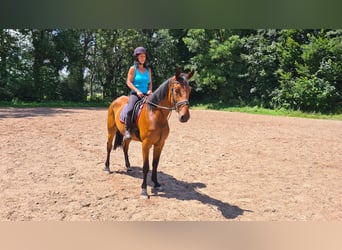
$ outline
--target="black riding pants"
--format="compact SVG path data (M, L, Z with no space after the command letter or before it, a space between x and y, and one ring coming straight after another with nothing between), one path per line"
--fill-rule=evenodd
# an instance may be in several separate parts
M132 114L134 106L136 103L140 98L141 97L138 97L135 93L131 93L129 97L127 111L126 117L125 121L126 127L131 127Z

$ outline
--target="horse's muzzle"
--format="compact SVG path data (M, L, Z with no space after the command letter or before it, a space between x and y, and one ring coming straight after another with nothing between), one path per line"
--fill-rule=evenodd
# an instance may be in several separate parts
M184 106L179 112L178 115L179 121L183 123L188 121L190 117L190 114L188 106Z

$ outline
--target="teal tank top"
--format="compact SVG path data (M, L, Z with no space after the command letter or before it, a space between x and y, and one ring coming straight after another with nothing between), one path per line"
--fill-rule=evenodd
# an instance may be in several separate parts
M149 85L150 81L149 71L147 67L144 73L141 73L137 67L135 65L134 67L135 71L135 75L133 81L134 86L140 91L145 94L148 92Z

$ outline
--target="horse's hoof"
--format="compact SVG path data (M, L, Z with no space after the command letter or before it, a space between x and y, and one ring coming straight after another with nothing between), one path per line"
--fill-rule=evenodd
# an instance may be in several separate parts
M106 166L103 170L105 173L110 174L113 172L108 168Z
M150 198L148 194L146 189L142 189L141 196L139 196L143 199L149 199Z
M127 172L130 172L134 170L130 167L127 167Z

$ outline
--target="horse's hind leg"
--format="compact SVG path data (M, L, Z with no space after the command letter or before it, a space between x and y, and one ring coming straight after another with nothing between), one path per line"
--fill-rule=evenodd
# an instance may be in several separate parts
M107 155L105 165L104 171L108 171L106 172L110 173L110 154L113 146L112 146L115 133L115 129L113 127L112 129L108 129L108 133L107 148Z
M109 169L110 163L110 155L112 148L113 141L116 131L115 119L114 112L114 102L112 102L108 109L107 124L108 133L107 144L107 156L104 170L110 173L110 167Z

